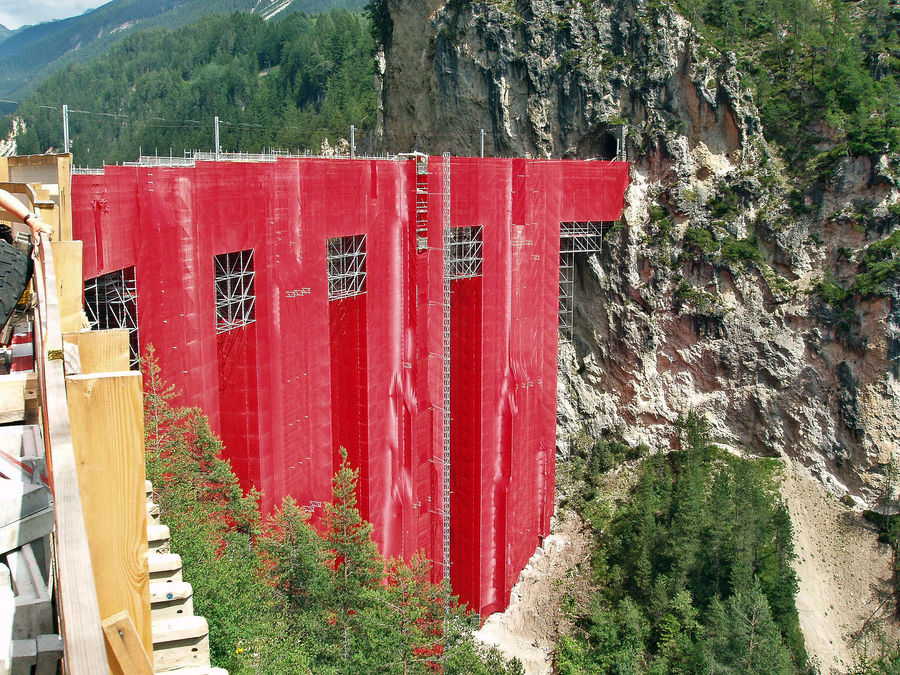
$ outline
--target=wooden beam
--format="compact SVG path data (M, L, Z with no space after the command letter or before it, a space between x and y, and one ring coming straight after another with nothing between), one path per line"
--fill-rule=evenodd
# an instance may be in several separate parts
M72 154L57 155L58 212L60 228L58 238L64 241L73 240L72 221L71 186L72 164Z
M82 374L128 371L130 367L130 354L129 333L127 329L111 329L107 330L68 332L63 335L64 342L78 346Z
M55 239L66 241L72 240L71 217L71 174L72 158L71 154L58 154L54 155L37 155L15 156L8 158L8 175L4 178L0 171L0 179L45 185L52 188L52 200L58 210L59 226L58 235L54 235Z
M54 193L57 187L55 184L50 186L41 184L34 187L39 203L53 205L50 207L39 208L39 217L45 222L52 227L55 234L54 240L60 240L60 211L56 204L57 195L51 195L49 188L53 188Z
M0 184L0 190L4 190L15 197L19 197L19 201L22 202L29 211L33 211L38 201L37 194L31 186L26 183L15 183L3 180ZM0 209L0 219L13 223L22 223L22 219L14 215L5 209Z
M82 241L52 241L51 245L55 266L57 291L59 300L60 324L62 332L80 331L83 306L83 282L82 278L83 246Z
M68 376L66 382L73 444L100 614L107 617L125 610L132 617L145 651L152 653L146 513L143 424L142 377L138 371Z
M0 157L0 181L5 182L9 182L9 163L7 157Z
M42 234L38 248L39 264L35 264L35 285L38 296L38 315L34 324L39 351L35 360L42 404L43 436L55 502L56 537L57 603L64 646L65 672L71 675L96 675L109 669L83 512L67 407L62 355L63 350L53 260L47 236Z
M26 372L18 372L0 375L0 423L6 423L22 421L25 415L25 408L26 388L28 377Z
M119 671L128 675L153 675L153 669L148 655L143 646L134 624L129 614L123 611L103 620L102 624L107 643L114 657L109 660L111 665L115 663ZM117 672L114 666L111 671Z

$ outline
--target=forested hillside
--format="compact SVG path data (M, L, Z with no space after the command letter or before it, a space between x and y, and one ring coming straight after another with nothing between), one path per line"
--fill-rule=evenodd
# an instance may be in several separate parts
M71 62L83 63L108 51L109 47L133 32L153 27L180 28L209 15L227 14L234 11L255 12L266 18L282 18L294 12L316 13L336 8L361 9L363 0L113 0L102 6L78 16L23 28L7 40L0 39L0 97L14 98L30 90L44 78Z
M71 65L42 84L14 114L24 119L28 130L18 138L18 153L42 152L61 145L61 103L70 106L70 132L76 164L93 166L136 158L141 147L147 153L181 154L183 149L213 149L213 116L221 118L221 144L224 150L259 152L263 147L298 148L317 147L323 137L347 136L351 123L362 129L374 125L375 97L373 87L372 43L365 17L345 10L335 10L316 16L294 13L277 22L266 22L260 16L244 13L207 17L179 31L156 29L130 35L107 56L85 65Z
M576 628L559 642L556 658L561 675L596 673L761 673L785 675L809 671L795 600L797 590L791 520L777 490L779 461L770 459L741 459L725 453L711 443L704 420L692 412L678 422L683 450L643 460L636 483L626 498L615 502L602 489L604 473L624 458L642 454L615 439L584 443L569 469L579 479L571 502L590 525L594 538L592 566L597 590L593 603L586 611L572 608Z
M854 155L879 155L900 150L900 87L898 81L900 62L900 8L887 0L861 0L857 2L797 0L703 0L677 3L681 10L716 48L736 52L738 69L749 76L760 111L765 137L777 143L789 159L809 159L825 149L816 145L825 142L845 144L841 149Z

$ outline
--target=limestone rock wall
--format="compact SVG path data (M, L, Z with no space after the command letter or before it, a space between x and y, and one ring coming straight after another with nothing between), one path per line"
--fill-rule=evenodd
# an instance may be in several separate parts
M888 207L900 200L895 162L851 157L839 161L832 178L802 196L807 209L789 204L787 174L765 142L756 107L731 54L720 53L705 42L688 21L664 5L637 0L509 0L418 3L389 0L395 31L384 56L382 135L385 148L477 155L483 128L488 156L612 158L621 149L633 165L624 221L606 235L602 253L579 261L574 340L561 346L559 434L561 453L582 428L594 433L621 432L627 439L663 449L671 446L671 423L690 408L705 413L718 442L764 454L785 454L799 459L835 492L872 502L882 486L883 468L900 439L900 283L884 297L859 299L849 321L810 292L827 272L853 274L853 252L891 232L899 223ZM751 236L758 253L749 255L728 247ZM851 215L862 203L875 215L862 224ZM711 241L697 243L700 230L711 232Z

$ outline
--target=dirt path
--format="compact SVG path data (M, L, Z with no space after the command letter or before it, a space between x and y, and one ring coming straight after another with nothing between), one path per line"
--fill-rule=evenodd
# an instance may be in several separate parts
M577 597L588 593L590 535L576 516L569 514L554 524L551 535L545 538L543 547L537 550L520 576L518 583L512 589L510 607L504 612L491 615L476 634L476 638L485 644L495 646L508 658L517 657L522 661L527 675L543 675L552 673L552 648L560 631L567 623L562 608L564 599L568 596Z
M888 547L877 543L876 535L864 522L861 516L844 506L803 469L787 461L782 491L786 499L792 520L797 558L795 566L799 579L797 602L800 622L809 655L818 665L822 675L848 672L863 626L883 629L887 638L895 642L898 636L897 623L892 617L891 557Z

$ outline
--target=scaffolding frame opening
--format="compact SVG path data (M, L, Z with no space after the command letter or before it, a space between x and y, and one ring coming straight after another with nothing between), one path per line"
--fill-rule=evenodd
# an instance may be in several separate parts
M576 255L587 255L602 252L603 232L610 225L602 222L562 222L560 226L559 293L559 310L558 319L560 340L571 340L574 332L574 318L576 267Z
M329 238L327 244L328 300L332 301L361 295L366 293L366 234Z
M255 274L253 255L253 249L214 255L216 299L216 332L219 334L243 327L255 322L255 290L254 286Z
M482 276L482 268L483 230L482 226L448 227L447 246L447 259L448 263L447 272L449 279L453 280L478 277Z
M139 368L140 358L138 334L137 298L135 267L131 266L84 281L84 308L92 330L126 329L129 333L130 359L130 368L135 369Z

